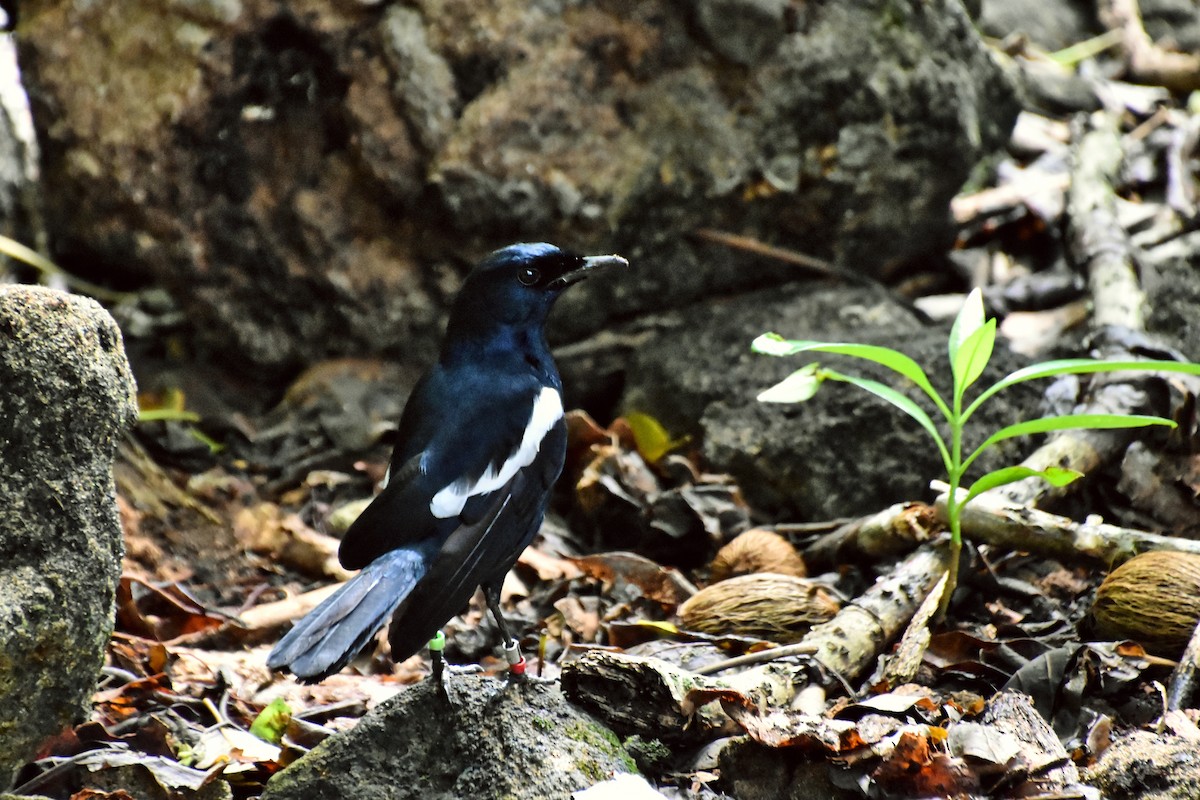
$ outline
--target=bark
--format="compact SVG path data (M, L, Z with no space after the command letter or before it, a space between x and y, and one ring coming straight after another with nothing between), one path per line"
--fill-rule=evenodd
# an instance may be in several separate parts
M986 493L976 498L963 509L962 524L963 536L975 542L1013 550L1019 550L1067 560L1090 558L1109 564L1124 560L1138 553L1156 550L1166 550L1200 554L1200 541L1156 534L1109 524L1090 518L1082 523L1042 511L1007 502ZM938 509L944 509L945 494L937 500ZM934 488L944 492L945 483L933 482Z

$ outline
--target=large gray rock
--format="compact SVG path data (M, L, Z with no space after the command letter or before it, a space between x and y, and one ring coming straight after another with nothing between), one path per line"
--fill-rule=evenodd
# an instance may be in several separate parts
M1101 32L1094 4L1083 0L984 0L979 25L980 30L989 36L1002 39L1007 36L1020 35L1027 37L1039 46L1051 51L1062 49L1096 35Z
M526 682L509 685L483 676L455 676L451 678L451 706L435 690L431 681L424 681L380 705L348 732L330 737L303 758L269 780L262 800L406 800L459 800L503 800L509 798L563 799L616 773L637 773L636 767L613 733L586 713L567 703L556 684Z
M1083 780L1103 793L1103 797L1113 800L1189 800L1197 796L1197 787L1200 783L1200 749L1194 739L1169 733L1155 734L1148 731L1136 730L1117 738L1096 763L1084 771Z
M46 215L58 256L76 264L139 265L129 280L153 280L172 289L199 339L228 361L287 370L324 356L386 351L411 364L431 358L446 304L469 263L486 250L519 239L548 240L580 249L623 252L637 265L631 274L595 283L566 298L553 335L560 341L580 338L613 319L784 280L788 272L685 236L699 227L717 227L788 244L869 272L941 247L951 238L947 204L981 157L1004 143L1017 109L1011 88L956 0L861 0L833 3L733 0L570 3L517 0L417 0L408 4L261 0L181 4L40 0L22 7L21 56L45 150Z
M791 339L864 342L896 348L915 358L944 397L950 374L946 356L948 325L924 326L879 291L800 285L709 303L677 316L671 329L643 343L634 353L622 406L654 415L674 434L691 433L701 438L710 467L734 474L753 508L807 520L868 514L895 502L927 497L929 480L944 477L944 467L931 439L914 420L877 397L851 385L830 382L809 402L791 405L757 403L756 395L809 362L817 361L845 372L870 376L907 393L934 415L933 405L894 373L857 360L813 353L779 359L750 352L750 343L762 332L774 331ZM992 398L971 420L966 441L976 444L1001 426L1037 415L1041 386L1021 384ZM971 474L1018 462L1029 441L1009 440L980 458ZM979 385L984 386L1028 362L999 344Z
M137 418L134 388L118 327L95 301L40 287L0 285L0 785L28 758L41 740L80 717L93 691L113 622L113 603L122 552L122 536L115 503L112 465L117 439Z

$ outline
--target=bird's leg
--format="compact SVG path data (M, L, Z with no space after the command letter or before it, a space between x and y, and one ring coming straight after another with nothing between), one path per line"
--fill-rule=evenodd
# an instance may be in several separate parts
M525 676L526 662L521 652L519 644L511 634L500 609L499 589L493 583L483 586L487 605L493 616L504 641L504 652L511 674L518 677Z
M455 674L465 675L481 672L481 667L475 664L467 665L456 665L448 663L444 656L446 638L443 631L438 631L434 638L429 641L428 646L431 657L431 677L435 684L438 694L449 702L448 677Z
M444 650L445 644L445 636L443 631L439 630L435 636L428 644L432 661L432 676L439 694L448 701L449 697L444 678L445 668Z

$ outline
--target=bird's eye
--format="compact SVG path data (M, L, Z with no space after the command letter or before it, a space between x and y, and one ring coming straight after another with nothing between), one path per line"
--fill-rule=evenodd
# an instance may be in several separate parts
M537 284L541 277L540 273L537 269L530 267L524 267L519 271L518 278L521 283L526 286L531 286Z

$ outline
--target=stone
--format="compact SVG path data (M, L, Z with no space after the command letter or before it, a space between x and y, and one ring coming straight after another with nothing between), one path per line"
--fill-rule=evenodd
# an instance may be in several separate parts
M322 358L387 354L403 364L425 364L434 357L447 304L470 265L486 251L516 240L545 240L589 252L621 252L635 269L565 296L550 331L553 342L579 342L612 322L788 280L790 269L687 236L698 228L718 228L797 248L871 274L940 248L953 237L948 204L978 160L1004 144L1018 109L1013 88L956 0L878 0L820 4L762 0L530 3L520 0L421 0L403 5L245 0L186 5L48 0L24 10L18 45L44 151L46 220L57 257L106 271L106 279L169 286L189 325L183 334L200 353L262 381L277 381Z
M979 21L980 30L989 36L1001 39L1016 35L1024 36L1040 47L1050 51L1057 51L1097 35L1101 33L1093 3L1077 0L984 0Z
M89 703L113 626L113 606L123 547L111 472L117 440L136 418L135 389L116 323L95 301L44 288L0 285L0 689L0 785L33 754L41 740L80 719Z
M1158 735L1147 731L1135 730L1116 739L1095 764L1084 771L1082 776L1083 782L1100 790L1105 798L1116 800L1186 800L1196 797L1197 786L1200 781L1200 745L1195 738L1164 734Z
M622 773L637 774L637 768L608 727L566 702L557 684L534 681L507 684L490 677L456 674L448 677L450 707L429 679L403 691L371 711L349 731L330 737L268 782L262 800L340 800L344 798L404 800L453 800L468 797L478 800L500 800L504 798L569 798L571 794Z
M731 796L743 800L848 800L862 794L837 786L830 777L835 768L821 760L805 753L799 748L772 748L757 743L745 736L732 739L720 752L720 786Z
M756 395L810 362L873 378L907 393L933 415L933 405L891 371L857 360L816 353L779 358L751 353L750 344L760 334L772 330L790 339L861 342L894 347L916 359L943 397L948 392L949 370L946 354L949 325L924 326L892 300L874 290L797 285L706 303L672 318L672 326L646 340L633 353L621 408L652 414L675 436L691 433L701 440L709 468L734 475L752 508L806 521L870 514L894 503L930 496L928 481L945 476L941 459L929 435L909 416L861 388L830 381L806 403L787 405L758 403ZM1030 382L998 394L971 417L965 441L979 443L992 431L1025 418L1039 405L1041 387ZM1025 449L1032 449L1033 441L1010 440L981 456L971 475L1019 462ZM1029 362L997 343L992 362L980 380L982 386Z

